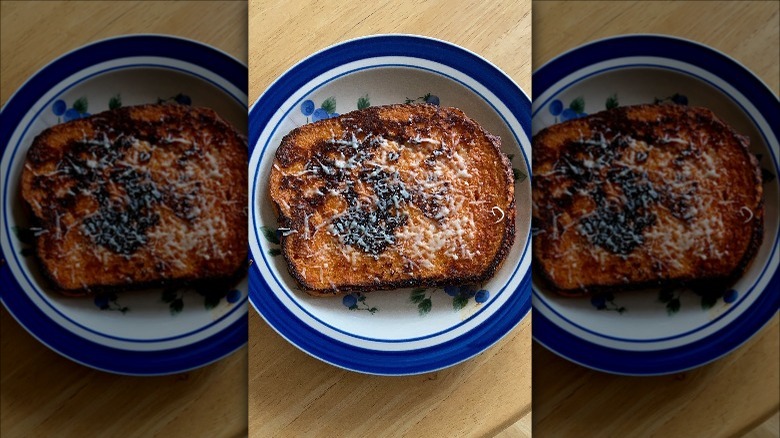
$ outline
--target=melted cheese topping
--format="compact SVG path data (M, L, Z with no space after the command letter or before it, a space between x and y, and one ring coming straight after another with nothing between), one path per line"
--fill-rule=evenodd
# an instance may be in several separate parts
M466 151L475 145L460 143L457 136L438 139L419 136L396 142L371 133L359 138L355 129L341 137L332 136L319 151L315 150L305 164L284 169L285 174L300 180L304 188L301 203L291 206L284 202L280 205L283 215L292 217L307 209L307 202L319 202L327 206L316 213L301 215L302 219L283 232L306 240L318 238L319 233L325 233L334 240L343 260L354 269L365 259L380 261L386 257L404 259L408 273L433 269L444 259L452 261L466 261L482 254L476 233L477 225L476 212L480 210L496 224L504 220L505 200L499 208L499 194L493 194L494 198L478 200L480 175L478 168ZM324 267L320 266L317 277L323 276Z
M617 281L628 281L628 271L646 281L674 277L692 268L684 260L693 258L719 265L736 250L729 238L729 218L737 213L746 224L754 217L747 205L753 201L744 194L729 194L721 179L723 170L719 169L718 144L710 144L707 136L702 133L690 142L681 138L665 136L651 144L626 135L614 134L609 139L603 132L596 132L589 137L583 137L569 145L556 162L543 167L536 175L536 184L550 194L542 205L538 196L534 196L535 216L546 210L549 218L536 233L545 235L545 244L554 245L559 258L558 269L548 273L555 278L568 281L570 286L585 287L574 279L584 263L590 268L617 269L612 261L619 258L625 275ZM559 212L556 205L571 205L565 212ZM636 272L641 266L651 266L650 271Z
M53 223L48 238L63 242L87 239L94 244L86 255L83 245L62 243L63 252L57 256L65 262L93 256L107 271L119 256L131 265L137 260L139 266L152 260L157 262L156 269L167 277L175 277L181 272L187 272L193 260L220 260L233 252L226 247L223 236L228 226L224 206L240 203L238 199L226 200L221 186L228 175L218 154L222 145L209 145L211 135L201 133L189 139L169 135L154 143L123 134L102 132L94 138L86 136L74 144L55 165L34 171L34 178L54 187L54 202L76 205L76 209L61 214L55 205L42 206L35 200L33 206L45 218L45 208L55 210ZM77 282L77 270L69 270L68 277L72 283ZM71 233L78 233L81 237L69 239Z

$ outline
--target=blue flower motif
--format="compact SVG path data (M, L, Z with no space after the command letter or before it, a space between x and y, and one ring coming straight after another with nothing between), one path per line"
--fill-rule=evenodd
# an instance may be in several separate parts
M322 108L317 108L312 114L312 120L315 122L329 118L329 115L327 111Z
M81 113L80 113L76 110L72 108L68 108L65 112L63 117L66 122L78 119L81 117Z
M191 105L192 102L190 97L186 95L179 93L174 98L174 100L178 103L182 105Z
M730 304L731 303L735 302L738 298L739 294L736 290L732 289L731 289L725 293L723 297L723 301Z
M563 110L563 103L559 100L555 99L557 100L552 101L549 106L548 108L550 112L553 116L558 116Z
M67 104L62 100L58 100L53 103L52 108L53 113L57 116L62 116L65 112L67 108Z
M680 105L688 105L688 100L687 96L676 93L671 97L672 102L673 102Z
M606 308L606 300L604 296L595 296L590 299L591 303L594 307L598 309L602 309Z
M437 107L440 103L440 100L438 96L429 94L429 95L426 96L425 101L425 102L430 104L437 105Z
M311 116L315 109L315 105L313 101L311 100L305 100L301 105L300 109L304 116Z
M445 286L444 290L446 294L453 297L456 296L460 293L460 287L456 286Z
M237 290L238 289L234 289L230 291L229 291L226 297L227 302L230 303L235 303L239 301L241 299L242 295L241 291Z
M337 113L330 113L329 116L329 118L335 118L339 116L339 114Z
M483 303L487 301L489 299L490 295L489 291L483 289L478 291L477 290L475 297L475 301L478 303Z
M103 309L107 309L109 306L109 299L108 295L104 294L97 294L94 299L94 303L98 308Z
M562 121L566 121L577 118L577 113L573 110L569 108L565 108L561 113L560 116Z
M352 307L357 305L357 297L351 294L347 295L345 295L342 300L343 305L349 308L353 308Z
M577 114L577 118L579 118L586 117L588 114L584 112L582 113Z

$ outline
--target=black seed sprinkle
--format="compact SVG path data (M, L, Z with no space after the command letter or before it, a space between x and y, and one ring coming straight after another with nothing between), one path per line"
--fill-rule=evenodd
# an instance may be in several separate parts
M581 219L577 226L578 232L587 238L590 242L616 254L626 255L644 243L643 229L655 224L657 218L650 208L659 201L660 195L645 174L614 163L623 157L623 153L632 143L632 139L621 135L615 136L610 140L594 135L591 139L575 142L568 146L578 152L562 158L556 166L556 170L574 181L571 191L587 191L597 206L595 212ZM607 184L620 191L623 203L607 198L606 191ZM647 159L647 154L639 152L634 159L640 163Z
M122 165L121 161L125 159L128 150L134 143L134 139L121 136L112 141L106 138L76 142L66 153L58 165L58 171L76 181L75 187L71 189L71 194L63 198L60 202L73 203L77 193L89 193L98 205L98 210L85 219L81 225L81 231L96 244L107 248L116 253L129 256L148 241L147 230L159 223L160 217L155 212L155 206L172 196L173 190L162 191L154 182L149 173ZM176 212L186 216L191 215L192 208L189 197L185 197L177 204L181 206ZM110 197L107 180L120 190L121 196ZM140 152L138 158L139 162L148 162L152 156L147 152Z
M353 138L351 134L340 139L327 140L317 147L315 152L305 167L306 171L318 176L324 181L324 185L317 192L322 193L339 188L340 195L347 201L348 207L346 212L331 223L330 231L339 237L344 244L352 246L366 253L376 256L396 242L395 231L406 224L408 218L403 212L404 207L412 198L397 172L390 173L365 163L374 158L375 150L385 142L384 138L369 135L362 139ZM373 201L367 202L358 196L354 186L358 180L373 191ZM306 201L310 204L320 202L323 194L316 194ZM391 151L388 155L389 162L399 159L399 154Z

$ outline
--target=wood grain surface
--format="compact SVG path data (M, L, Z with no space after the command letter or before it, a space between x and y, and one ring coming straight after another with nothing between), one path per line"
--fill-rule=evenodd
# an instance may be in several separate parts
M223 360L195 371L162 377L134 377L113 375L84 367L54 353L27 333L3 307L0 312L0 434L3 438L24 437L234 437L247 435L246 347ZM25 80L50 61L68 51L95 40L128 33L162 33L183 36L213 45L245 62L247 53L246 26L247 4L243 2L4 2L0 3L0 76L2 80L0 99L4 103Z
M255 312L250 311L249 374L249 428L251 436L457 436L492 436L527 415L531 411L530 374L530 317L501 341L476 358L442 371L411 377L376 377L345 371L319 361L302 352L279 336ZM379 33L412 33L444 39L480 54L506 72L530 95L531 24L530 1L403 1L347 2L290 0L249 2L249 31L250 101L255 101L273 80L296 63L316 51L350 38Z
M375 377L341 370L306 355L278 335L251 309L249 347L203 369L171 376L141 378L114 375L92 370L59 356L30 336L5 310L0 310L0 433L4 437L51 436L163 436L167 437L300 436L491 436L501 433L502 438L529 436L532 428L537 437L558 436L741 436L776 413L780 404L780 324L777 316L753 339L721 360L695 370L667 376L643 378L615 376L579 367L532 343L529 317L497 344L471 360L442 371L409 377ZM183 36L213 45L250 64L249 97L251 103L285 70L316 51L349 38L382 33L413 33L444 39L478 53L506 72L531 95L531 1L405 1L347 2L263 0L247 2L0 2L0 101L5 102L31 74L64 52L101 38L128 33L165 33ZM537 2L533 3L533 61L535 69L559 53L594 39L625 33L664 33L690 38L719 49L754 71L777 94L780 87L779 2ZM531 416L531 353L533 353L533 412Z
M631 436L688 437L726 437L743 435L777 412L780 401L778 316L776 316L759 334L731 354L709 365L687 372L658 377L623 377L592 371L566 361L537 344L533 348L533 431L536 436L545 437ZM535 70L560 53L592 40L625 33L662 33L693 39L722 51L751 69L777 94L780 85L778 36L779 2L533 2L533 58Z

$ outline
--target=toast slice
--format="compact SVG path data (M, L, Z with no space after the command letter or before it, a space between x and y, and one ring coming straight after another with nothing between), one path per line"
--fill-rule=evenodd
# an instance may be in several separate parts
M742 274L754 256L761 242L763 229L763 210L761 172L756 159L748 150L748 138L741 136L707 109L675 105L639 105L613 109L548 127L533 137L533 210L534 232L533 246L535 270L553 289L565 294L575 295L607 289L622 289L675 284L728 286Z
M82 292L110 287L132 288L166 283L229 278L245 266L247 251L246 207L247 203L247 140L212 110L181 105L166 104L124 107L50 127L37 136L28 152L22 176L22 197L35 216L36 253L46 274L61 291Z
M277 151L270 177L270 197L277 211L282 250L291 274L308 293L318 295L419 286L429 287L482 282L492 277L505 258L514 240L515 212L513 177L509 160L500 150L500 138L491 135L457 109L425 104L399 104L364 109L299 127L284 137Z

